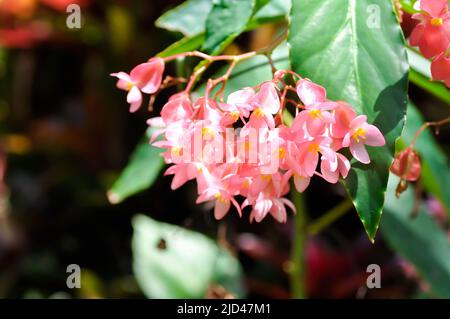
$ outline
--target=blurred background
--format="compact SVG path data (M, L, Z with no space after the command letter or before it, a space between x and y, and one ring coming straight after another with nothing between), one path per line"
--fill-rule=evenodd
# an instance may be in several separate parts
M201 233L228 248L239 261L242 269L240 284L245 296L257 298L287 298L291 297L287 273L293 233L292 219L286 224L279 224L270 219L255 225L230 213L223 222L216 222L208 207L195 206L195 185L189 184L176 191L170 191L171 177L163 177L161 172L151 187L114 205L108 199L107 193L119 176L147 129L146 121L151 115L144 107L136 114L129 115L124 93L115 88L115 80L108 75L121 69L125 71L153 56L181 38L179 33L156 28L155 20L168 10L180 4L182 0L151 1L35 0L0 0L0 298L139 298L150 297L133 267L132 222L137 213ZM374 246L369 241L355 211L350 211L318 234L309 237L306 253L307 276L305 284L308 297L337 298L411 298L429 295L429 288L412 265L391 250L380 233ZM345 191L341 185L333 186L315 179L308 191L306 203L309 217L314 220L344 200ZM271 42L279 25L269 24L241 36L227 51L234 53L258 48ZM440 119L448 115L448 107L411 84L410 95L427 119ZM366 288L367 264L378 263L382 268L382 288L370 290ZM67 4L76 3L81 6L82 26L79 30L66 27ZM437 222L447 229L448 223L444 210L436 199L425 196L424 201ZM77 264L82 268L81 289L69 289L66 284L68 264ZM235 296L224 287L210 282L205 297L226 297ZM444 127L437 138L448 157L450 141L450 131ZM170 247L170 239L159 239L159 249ZM160 109L164 96L156 102L154 115ZM406 20L405 33L412 28Z

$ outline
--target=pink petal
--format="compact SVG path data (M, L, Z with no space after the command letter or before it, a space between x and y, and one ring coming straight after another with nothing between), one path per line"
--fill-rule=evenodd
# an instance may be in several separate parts
M306 79L302 79L297 82L297 93L299 97L305 106L313 105L314 104L324 102L326 99L326 92L325 88Z
M230 208L231 202L230 204L230 200L216 200L215 204L214 215L217 220L219 220L223 218L228 212Z
M433 78L433 79L438 80L446 81L446 82L450 81L450 59L445 57L444 54L442 54L435 58L431 65L431 71Z
M189 100L184 98L177 98L179 99L170 100L164 105L161 111L161 116L165 124L169 124L180 120L184 120L188 119L192 116L193 112L192 107Z
M322 119L318 118L309 117L306 121L306 127L308 132L311 136L315 136L319 135L323 133L325 129L325 123Z
M189 179L187 176L186 171L183 169L179 169L175 174L172 181L171 185L171 189L174 190L180 187L188 181Z
M132 81L130 77L127 73L123 72L119 72L117 73L113 73L109 75L117 78L120 80L118 80L116 85L119 89L128 91L130 84L132 84Z
M265 114L265 119L267 124L270 129L271 127L271 129L275 127L275 122L273 117L272 114Z
M260 86L260 91L256 94L254 99L255 105L263 110L267 113L274 114L278 112L280 108L280 101L277 90L274 83L270 82L265 82Z
M351 165L348 159L343 155L339 153L337 153L338 161L338 167L339 171L343 178L346 178L351 167Z
M238 109L240 113L244 115L244 116L248 118L249 112L253 110L253 108L251 104L252 101L255 96L255 91L251 88L244 88L244 89L234 92L229 95L227 99L227 103L233 106Z
M309 185L310 183L310 177L305 177L295 174L294 177L294 184L297 191L301 193L304 192Z
M323 155L322 158L322 162L327 162L327 164L330 170L332 171L336 171L338 167L338 161L336 153L331 149L327 147L320 147L320 150Z
M361 126L367 122L367 116L365 115L360 115L356 117L352 120L350 126L352 129L361 127Z
M294 213L294 214L296 213L296 209L293 203L289 200L285 198L280 198L281 203L282 202L291 209Z
M307 176L311 176L314 175L318 162L319 157L317 152L315 152L307 151L304 161L304 169L305 173Z
M373 125L367 124L363 127L366 131L364 142L364 144L371 146L382 146L386 144L385 139L383 135L377 127Z
M344 137L342 143L342 147L348 147L350 144L351 138L350 133L347 133Z
M140 64L133 69L130 74L131 79L137 84L141 91L148 94L152 94L156 92L160 87L165 66L163 59L159 58L153 58L148 61L150 62Z
M418 24L413 30L411 34L409 39L411 47L412 46L419 46L420 43L424 34L424 30L425 28L423 24Z
M270 212L274 219L281 223L285 223L287 220L287 216L286 209L283 203L280 201L274 198L272 207L270 211Z
M292 132L297 132L304 129L303 128L303 127L306 121L310 116L307 111L301 111L294 119L294 120L291 127Z
M443 52L449 47L450 41L443 27L437 27L427 24L424 28L424 33L419 43L419 48L422 54L427 58L431 58Z
M235 207L238 212L239 216L242 216L242 213L241 208L235 199L232 196L231 201Z
M257 200L257 201L253 208L251 215L256 221L257 222L261 222L270 210L271 209L273 204L271 200L265 199L259 199L261 200Z
M339 178L339 171L337 170L331 170L329 165L328 162L324 161L322 161L321 164L321 172L324 179L330 183L334 184L338 182Z
M135 86L133 86L129 92L127 96L127 101L130 105L130 112L135 112L138 110L142 103L142 95L139 89Z
M149 118L146 122L149 126L157 128L164 128L166 126L162 118L163 117L152 117L154 118Z
M316 104L315 107L320 110L325 111L334 110L337 106L338 108L338 103L331 101L327 101L329 102L324 102Z
M420 9L428 13L433 17L438 17L448 11L448 4L447 0L421 0L420 3Z
M369 164L370 162L370 158L366 149L363 143L361 142L358 143L353 141L350 144L350 151L353 157L360 162L365 164Z

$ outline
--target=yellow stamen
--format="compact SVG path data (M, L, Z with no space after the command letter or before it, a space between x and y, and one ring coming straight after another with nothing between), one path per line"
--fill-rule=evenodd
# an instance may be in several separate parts
M172 156L180 156L181 154L182 148L177 146L174 147L173 146L171 150Z
M437 27L442 25L443 23L443 19L441 18L432 18L430 22L432 26L436 26Z
M321 110L311 110L310 109L309 114L312 118L322 118L322 115Z
M352 135L352 138L358 143L360 142L360 138L364 140L365 138L366 130L362 128L358 128Z
M243 181L242 186L244 188L249 188L250 186L250 184L249 179L248 181L247 179Z
M261 179L266 181L270 181L272 177L272 175L260 175Z
M210 138L213 138L214 136L214 131L208 127L203 127L201 133L202 131L202 137L206 137L204 136L209 135Z
M282 159L285 157L285 149L283 148L279 148L279 158Z
M233 121L237 121L239 118L239 113L238 111L234 111L230 113L230 115L233 120Z
M309 151L315 153L313 152L318 152L319 150L319 145L316 143L311 143L308 147L308 149Z
M263 110L261 108L257 108L253 113L255 116L261 118L265 116L263 115L265 115Z
M134 83L130 82L128 82L127 85L126 90L128 91L132 90L131 89L134 85Z
M227 199L223 198L222 193L218 193L214 195L216 199L217 200L223 203L226 203L227 201Z

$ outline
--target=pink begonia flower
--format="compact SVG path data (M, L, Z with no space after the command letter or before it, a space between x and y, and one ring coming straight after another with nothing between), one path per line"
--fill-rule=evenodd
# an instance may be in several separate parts
M338 182L340 174L345 180L351 167L349 160L343 155L339 153L336 153L338 166L335 168L333 167L333 163L327 160L322 160L321 165L321 173L323 178L330 183L334 184Z
M330 134L333 138L338 139L343 139L350 129L350 124L352 120L356 117L356 113L346 102L338 101L337 106L333 111L334 123L331 123L330 128Z
M208 120L219 125L221 121L223 116L223 114L218 108L216 101L202 97L196 101L193 106L194 110L194 114L193 114L192 118L196 120Z
M203 175L205 179L205 188L201 191L196 203L200 203L208 201L215 201L214 217L219 220L227 214L232 204L237 210L239 215L241 216L241 210L240 206L234 198L234 195L238 193L238 189L232 184L234 174L226 174L221 168L225 165L212 172L208 172Z
M118 78L117 85L118 88L123 90L128 91L127 101L130 105L130 112L136 112L140 107L142 103L142 93L152 94L156 92L160 87L165 66L163 58L151 58L148 62L140 64L137 66L128 74L124 72L112 73L111 76Z
M361 115L354 118L350 124L350 131L345 136L342 143L343 147L349 147L351 153L355 159L365 164L370 164L370 159L366 149L364 145L375 146L381 146L385 145L385 141L384 137L378 128L375 126L367 123L367 116Z
M326 136L318 136L310 141L302 143L299 147L300 153L300 163L303 168L303 174L308 177L312 177L316 170L318 164L319 158L319 154L323 154L322 155L323 160L329 161L332 168L334 171L338 166L336 154L330 147L332 139Z
M182 186L188 181L193 179L197 177L198 172L198 168L194 164L190 163L178 163L180 164L175 164L171 166L165 171L164 175L174 175L171 185L171 189L174 190Z
M413 182L418 180L421 174L421 163L419 155L411 148L409 147L404 150L398 153L395 157L390 169L391 172L401 178L407 181Z
M419 20L420 22L413 31L410 37L410 44L413 46L418 46L422 54L427 58L431 58L447 50L450 44L450 14L448 11L448 4L447 0L420 0L420 8L424 13L413 14L413 18Z
M297 191L301 193L309 186L311 177L307 175L303 166L301 158L302 154L297 144L288 141L285 146L284 164L287 171L283 178L285 179L289 179L293 176L294 185Z
M192 117L193 113L193 108L189 97L186 93L182 92L177 94L176 94L169 98L168 102L164 105L161 111L161 116L165 124L167 125L174 122L182 120L188 120Z
M272 175L261 175L255 178L251 186L250 193L247 199L242 203L242 208L251 205L252 209L250 216L250 221L260 222L270 213L274 219L284 224L287 220L287 214L285 206L288 206L295 214L295 206L288 200L282 197L289 192L289 186L285 179L284 180L280 173L277 173Z
M450 87L450 57L445 55L446 54L442 53L436 57L431 64L431 70L432 76L434 80L439 80L444 81L447 87Z
M298 131L305 125L308 133L312 136L323 134L327 123L332 123L333 119L329 111L334 109L337 105L335 102L328 101L326 97L326 90L321 86L314 83L307 79L302 79L297 82L297 94L304 105L306 110L305 112L301 112L295 119L292 128L294 131Z
M226 112L223 117L221 123L224 127L232 124L238 121L239 119L248 118L250 113L253 109L252 102L255 95L255 91L251 88L244 88L244 89L234 92L229 95L227 99L227 103L220 104L220 109Z
M277 113L281 107L280 100L276 86L273 82L264 82L260 87L259 91L255 95L252 102L253 106L253 111L250 117L251 127L256 128L260 128L266 125L270 128L275 128L275 123L273 115Z

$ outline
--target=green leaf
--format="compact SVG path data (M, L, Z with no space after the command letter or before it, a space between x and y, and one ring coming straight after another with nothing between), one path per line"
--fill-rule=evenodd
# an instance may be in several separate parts
M158 19L155 24L157 26L168 30L180 32L186 36L191 37L204 32L205 24L208 14L212 8L213 2L212 0L190 0L167 12Z
M206 23L206 35L203 50L213 55L219 53L239 35L244 31L256 9L256 0L216 0L210 13L208 16Z
M438 198L445 207L448 213L450 213L450 169L446 155L441 149L434 137L430 129L426 129L416 141L415 148L420 154L422 162L422 173L421 180L426 190ZM411 103L408 104L408 115L404 131L402 135L402 143L406 147L412 142L416 133L424 123L424 119L417 108Z
M380 220L388 177L396 140L400 134L404 124L407 96L408 71L409 67L407 60L403 37L392 7L392 1L354 0L297 0L292 4L289 41L291 48L291 59L294 71L324 86L327 90L329 98L336 100L343 100L351 104L359 114L366 114L370 123L376 125L384 133L387 143L386 147L368 148L372 162L369 166L354 162L345 184L370 239L374 239ZM378 16L381 20L376 24Z
M156 21L157 26L168 30L181 32L183 34L187 37L191 37L196 36L205 32L205 26L208 15L211 10L213 4L213 0L190 0L167 12ZM290 0L270 0L267 5L262 6L266 0L264 0L259 2L261 9L257 13L250 23L252 29L262 24L285 20L290 8Z
M291 5L291 0L271 0L260 10L256 13L253 19L254 20L260 21L260 20L264 21L264 20L276 17L284 18L285 17L289 14L289 12Z
M156 221L143 215L138 215L133 220L134 233L132 241L133 263L133 270L139 285L146 296L150 298L203 298L210 284L220 284L238 297L243 297L241 282L242 269L237 259L232 256L224 249L220 247L213 241L204 235L176 226Z
M129 162L119 177L108 192L108 198L111 203L116 204L135 194L148 188L153 184L159 175L164 165L163 157L160 154L162 149L150 145L146 136L143 141L138 145L133 153Z
M420 274L430 285L433 292L437 297L446 298L450 298L450 247L446 233L436 222L422 206L418 215L415 219L410 217L415 200L413 190L410 189L401 195L400 199L396 199L394 194L396 185L399 180L396 176L392 176L389 181L388 192L384 213L384 217L380 228L389 245L406 259L413 264Z
M192 37L185 37L169 46L164 51L160 52L157 56L162 57L166 57L186 52L194 51L201 47L201 46L204 42L204 34L200 34Z

